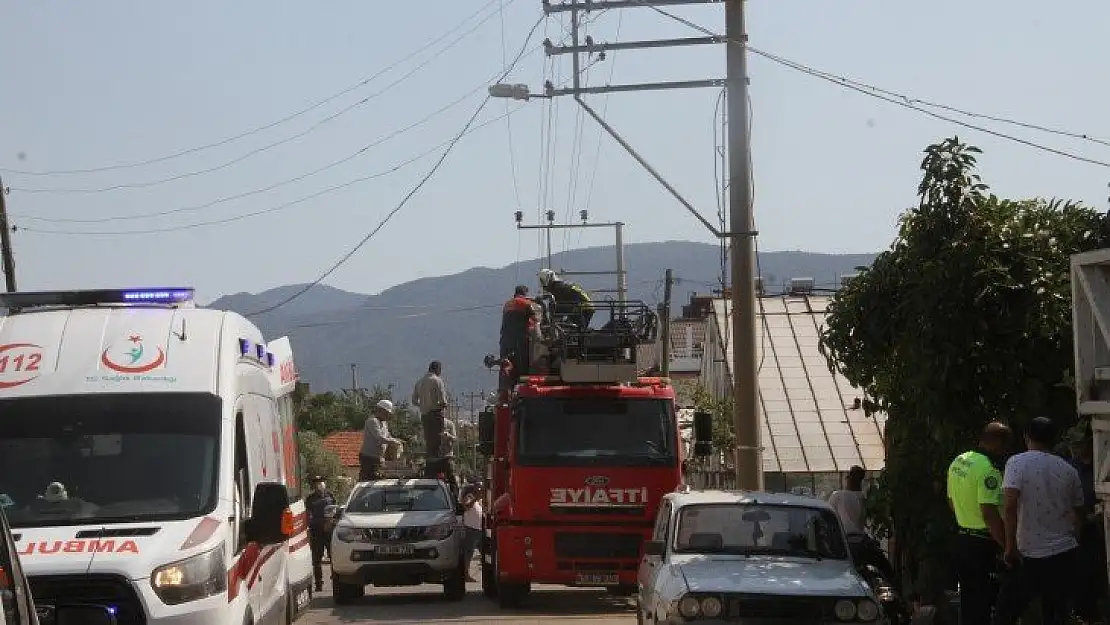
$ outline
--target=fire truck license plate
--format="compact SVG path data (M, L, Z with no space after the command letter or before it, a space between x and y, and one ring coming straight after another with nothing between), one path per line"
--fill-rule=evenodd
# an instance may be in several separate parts
M598 585L611 586L619 584L618 574L614 573L579 573L577 576L577 583L584 585Z
M414 551L413 545L379 545L376 549L379 554L389 556L398 556L411 555Z

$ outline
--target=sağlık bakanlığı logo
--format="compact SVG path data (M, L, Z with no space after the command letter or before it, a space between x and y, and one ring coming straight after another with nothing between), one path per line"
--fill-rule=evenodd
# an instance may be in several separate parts
M116 350L111 346L102 352L101 363L106 367L119 373L132 374L142 374L153 370L165 363L165 351L160 347L155 347L155 351L147 351L141 335L130 335L122 349Z

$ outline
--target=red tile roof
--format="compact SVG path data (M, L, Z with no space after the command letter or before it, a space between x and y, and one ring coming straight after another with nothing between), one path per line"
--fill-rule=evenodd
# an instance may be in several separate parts
M332 433L323 439L324 448L336 454L344 467L359 467L359 453L362 443L364 433L360 430L353 431L343 431Z

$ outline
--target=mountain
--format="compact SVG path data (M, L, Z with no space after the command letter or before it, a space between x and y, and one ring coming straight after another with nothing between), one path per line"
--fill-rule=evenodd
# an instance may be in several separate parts
M356 364L360 387L395 384L397 395L405 398L431 359L442 360L448 384L454 393L496 388L496 376L482 366L483 355L497 350L501 305L519 282L534 287L541 260L529 260L499 268L478 267L453 275L420 279L393 287L373 296L318 285L283 307L254 319L268 337L291 336L301 376L317 391L351 388L351 362ZM704 294L719 286L720 248L707 243L673 242L627 244L625 251L629 297L655 305L661 300L664 269L673 268L677 283L673 291L672 311L678 312L693 291ZM762 252L758 261L768 292L796 277L812 277L819 286L835 285L839 277L873 261L875 254L817 254L798 251ZM570 271L609 271L615 267L615 247L609 246L574 250L552 256L553 267ZM302 289L305 285L288 285L257 294L239 293L222 297L209 306L247 314L266 309ZM614 288L614 276L571 277L590 289Z

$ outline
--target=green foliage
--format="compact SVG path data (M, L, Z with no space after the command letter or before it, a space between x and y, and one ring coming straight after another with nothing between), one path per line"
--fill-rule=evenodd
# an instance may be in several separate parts
M677 394L690 401L696 410L708 412L713 415L713 441L714 449L721 450L732 450L735 445L735 435L733 419L733 403L731 393L724 398L715 397L703 384L679 380L673 381Z
M310 487L308 480L315 475L321 475L327 478L329 488L339 501L345 500L351 486L351 481L345 478L342 464L339 457L334 453L324 448L322 436L312 431L300 431L298 435L298 444L302 458L302 469L305 478L303 482L307 491Z
M1051 415L1067 428L1075 419L1069 369L1072 362L1069 255L1107 245L1107 228L1101 213L1075 203L1043 200L1011 201L990 195L975 170L978 149L952 138L925 149L918 207L902 214L895 243L833 299L821 340L829 365L866 393L865 410L887 412L887 466L869 502L874 523L885 532L893 532L913 563L941 554L952 524L944 498L946 468L954 455L975 445L978 430L989 420L1000 419L1019 429L1034 416Z

